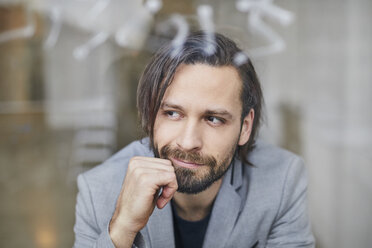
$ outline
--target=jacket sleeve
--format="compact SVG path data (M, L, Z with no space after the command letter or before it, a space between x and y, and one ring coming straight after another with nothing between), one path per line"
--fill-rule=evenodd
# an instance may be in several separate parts
M85 179L84 174L78 176L78 191L76 207L76 218L74 227L75 239L74 248L115 248L115 247L109 235L108 229L109 223L106 224L104 229L102 231L98 224L89 186ZM134 248L140 248L145 247L145 243L142 234L138 233L132 246Z
M303 160L296 156L288 167L285 180L283 184L281 202L276 217L271 229L267 242L266 247L277 247L275 248L284 247L282 248L307 247L311 248L315 247L315 242L311 231L311 227L307 212L307 176Z
M106 226L105 230L100 230L97 221L89 187L83 175L79 175L77 180L78 184L78 191L76 207L75 214L76 218L74 227L75 239L74 248L90 248L94 247L111 248L116 248L112 242L108 232L108 223Z

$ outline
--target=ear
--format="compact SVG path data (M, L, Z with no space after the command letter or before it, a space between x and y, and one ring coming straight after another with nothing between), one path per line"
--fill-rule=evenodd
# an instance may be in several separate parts
M239 139L238 145L241 146L247 143L251 134L252 129L253 125L254 115L254 111L252 108L249 113L244 117L242 124L241 131Z

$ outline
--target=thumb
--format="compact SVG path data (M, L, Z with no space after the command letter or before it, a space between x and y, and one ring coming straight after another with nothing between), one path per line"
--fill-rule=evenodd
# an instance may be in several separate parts
M158 198L156 203L158 208L161 209L165 207L168 202L172 199L177 189L178 188L170 187L167 186L163 188L163 192L161 194Z

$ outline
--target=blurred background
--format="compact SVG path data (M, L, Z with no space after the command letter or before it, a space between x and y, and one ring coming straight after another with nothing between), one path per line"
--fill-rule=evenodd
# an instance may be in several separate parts
M157 0L0 0L0 247L31 247L42 248L71 247L73 243L74 210L76 194L76 175L100 163L127 144L140 136L135 99L138 79L149 58L164 42L172 40L175 45L180 45L188 30L202 29L209 33L214 30L225 34L236 41L253 60L264 90L267 117L260 134L261 138L286 148L304 157L309 171L309 210L318 248L372 247L372 163L372 1L366 0ZM247 58L243 53L236 57L237 64Z

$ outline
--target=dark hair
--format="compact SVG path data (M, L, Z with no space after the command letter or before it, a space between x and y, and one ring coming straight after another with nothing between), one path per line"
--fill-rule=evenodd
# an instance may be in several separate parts
M242 146L238 146L237 151L241 160L246 163L251 164L247 160L247 155L254 147L256 137L261 119L261 111L263 99L261 87L254 68L251 62L248 58L236 64L237 55L244 56L242 52L232 40L218 33L214 33L214 39L210 39L204 32L199 31L191 33L187 36L182 47L176 48L170 43L164 46L154 55L142 74L137 91L137 105L142 127L144 131L150 138L150 143L153 147L153 135L155 119L165 92L171 83L177 68L181 64L193 64L200 63L218 67L219 66L233 66L238 71L243 83L241 93L242 110L241 121L253 109L255 115L251 135L247 143ZM207 53L206 44L211 44L215 47L211 53Z

